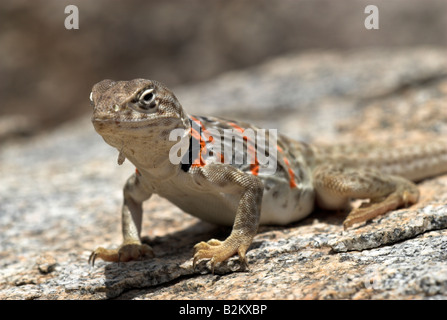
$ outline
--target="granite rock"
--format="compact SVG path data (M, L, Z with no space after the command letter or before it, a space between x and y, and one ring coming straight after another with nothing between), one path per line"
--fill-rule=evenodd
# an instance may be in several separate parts
M98 260L94 268L87 263L90 251L98 246L113 247L120 244L120 208L123 184L134 168L126 161L120 168L116 163L118 154L95 133L87 116L25 141L5 141L0 152L0 299L343 299L447 299L447 175L420 182L421 198L417 205L399 210L344 231L342 225L345 214L318 210L304 220L286 227L262 226L248 253L249 270L241 271L237 256L217 266L213 275L207 261L200 261L194 271L192 267L192 248L195 243L212 238L225 238L231 229L208 224L186 214L163 199L155 196L144 205L143 234L156 253L155 259L125 263L106 263ZM289 135L311 141L330 142L348 142L354 139L380 139L390 136L400 139L411 137L426 138L447 133L447 56L443 47L349 52L349 60L345 52L316 52L285 56L253 68L225 74L209 82L173 89L190 113L217 113L242 117L280 130Z

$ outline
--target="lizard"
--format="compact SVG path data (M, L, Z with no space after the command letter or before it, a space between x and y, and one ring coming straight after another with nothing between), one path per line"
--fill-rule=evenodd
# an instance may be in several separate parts
M277 134L275 143L276 147L271 154L276 169L269 173L255 155L248 162L248 155L242 163L235 161L236 155L225 149L212 148L213 138L221 138L234 149L232 139L224 139L229 130L240 133L244 149L238 151L246 154L259 148L259 143L244 134L248 129L259 130L256 126L243 122L215 117L188 115L172 91L163 84L155 80L135 79L128 81L104 80L94 85L90 97L93 108L92 123L98 134L110 145L118 150L118 165L128 159L136 168L123 187L122 224L123 243L117 249L99 247L90 254L89 263L94 264L96 258L116 262L155 257L152 248L141 241L142 203L150 198L152 194L158 194L186 212L211 223L232 226L231 234L223 241L214 239L194 245L193 266L201 259L210 259L213 270L215 265L237 254L243 268L248 266L246 255L260 224L286 225L305 218L317 207L329 210L345 210L352 199L370 199L360 206L351 210L342 224L345 229L396 209L416 203L419 197L419 191L415 182L447 172L447 142L439 138L422 144L396 145L362 143L347 145L321 145L305 143ZM183 161L171 161L170 154L180 139L185 147L174 151ZM170 134L175 131L180 134L173 140Z

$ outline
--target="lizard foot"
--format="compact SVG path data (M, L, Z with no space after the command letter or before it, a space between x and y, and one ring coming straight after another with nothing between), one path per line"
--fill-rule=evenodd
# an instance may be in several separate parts
M248 266L245 254L249 246L249 245L240 244L240 242L230 236L225 241L221 241L214 239L212 239L207 242L201 242L195 245L194 248L195 252L193 260L193 268L195 268L197 261L201 259L211 258L211 263L212 271L214 274L214 268L217 263L222 262L226 260L232 256L237 253L239 256L242 267L244 270Z
M93 251L90 256L88 262L94 265L96 258L100 258L105 261L116 262L125 262L133 260L141 260L145 258L152 258L155 256L151 247L145 244L135 243L122 244L118 249L107 249L100 247Z
M385 213L403 206L407 206L416 203L419 197L419 191L412 183L404 181L398 186L397 190L392 193L385 198L372 200L370 203L364 203L358 208L349 213L343 224L345 230L353 225L353 224L367 221Z

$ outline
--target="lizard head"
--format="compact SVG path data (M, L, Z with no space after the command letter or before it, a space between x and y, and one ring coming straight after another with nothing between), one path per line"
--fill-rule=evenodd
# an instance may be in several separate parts
M124 153L127 157L129 153L148 156L149 151L161 154L168 150L175 142L169 141L169 135L173 129L183 129L187 132L190 126L188 117L175 96L167 87L156 81L141 79L135 79L130 81L120 81L104 80L94 85L90 97L93 108L92 122L96 131L103 137L106 142Z
M96 130L101 134L108 133L111 129L115 133L137 135L139 133L143 134L147 137L146 128L173 129L181 127L183 123L188 123L187 118L180 104L173 93L166 87L162 84L156 81L141 79L135 79L130 81L120 81L104 80L94 85L90 96L90 100L93 106L93 112L92 121Z

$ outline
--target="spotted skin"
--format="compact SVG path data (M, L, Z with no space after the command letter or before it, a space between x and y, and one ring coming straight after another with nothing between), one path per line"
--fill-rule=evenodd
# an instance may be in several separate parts
M136 171L125 184L122 211L123 244L117 249L96 248L89 257L92 265L98 257L107 261L128 261L154 256L152 249L141 242L142 203L155 193L187 212L203 220L232 227L232 233L223 241L214 239L196 244L193 264L202 259L210 259L212 267L238 253L243 267L247 265L246 252L251 244L260 224L284 225L302 219L310 214L316 205L327 209L338 210L346 208L352 198L371 200L349 213L344 223L345 228L368 220L392 210L418 202L419 192L414 181L447 172L447 143L440 139L417 145L349 145L325 146L309 145L270 131L264 131L248 123L212 117L188 115L170 90L158 81L137 79L129 81L103 80L94 86L90 97L93 108L92 121L95 129L106 142L118 150L118 164L122 163L127 159L136 166ZM263 132L268 145L262 143L256 133ZM172 154L180 160L172 161ZM173 131L178 135L172 140Z

